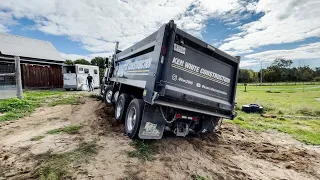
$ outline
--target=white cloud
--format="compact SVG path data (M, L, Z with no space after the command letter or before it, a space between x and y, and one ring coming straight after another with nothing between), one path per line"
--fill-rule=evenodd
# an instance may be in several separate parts
M260 64L260 62L256 60L247 60L243 61L240 61L240 67L244 67L253 66Z
M85 59L89 61L95 57L108 57L112 55L112 53L97 53L86 55L70 54L68 54L60 52L61 56L65 59L68 60L66 59L70 60Z
M235 50L231 51L225 50L227 51L223 51L233 56L236 56L240 54L245 54L253 52L253 50Z
M264 15L258 20L244 25L239 28L241 32L240 34L236 34L227 39L229 41L220 46L221 50L236 51L244 51L251 50L255 48L267 45L288 43L305 40L305 39L313 37L320 37L320 15L319 17L320 4L320 0L310 0L306 1L298 0L261 0L257 3L253 3L247 6L247 9L253 10L257 13L264 13Z
M253 54L247 55L244 57L246 58L258 60L268 61L272 61L277 58L283 58L295 60L300 59L313 59L320 58L320 42L316 42L318 43L305 44L293 49L283 50L271 50Z
M84 48L92 52L112 52L115 41L120 41L120 48L127 47L140 40L157 30L163 24L167 22L171 19L175 19L179 27L201 38L201 34L206 26L206 22L209 18L230 19L232 20L238 12L241 12L246 9L236 0L226 0L222 1L218 0L137 0L133 1L115 0L70 0L66 1L56 0L31 0L27 1L23 0L7 0L0 3L0 10L5 9L5 13L10 17L10 21L13 21L13 17L18 19L23 18L27 18L35 22L35 27L42 32L54 35L65 35L73 40L81 42ZM3 24L0 29L7 31L9 24Z
M7 32L9 31L8 27L12 26L17 24L17 22L13 20L12 15L9 13L1 12L0 10L0 32ZM1 8L1 4L0 6Z
M3 26L5 25L0 24L0 34L1 32L5 32L10 31L6 28L8 27Z

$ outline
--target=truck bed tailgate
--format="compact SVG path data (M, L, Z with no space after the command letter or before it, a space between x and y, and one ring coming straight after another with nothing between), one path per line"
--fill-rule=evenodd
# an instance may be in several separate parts
M163 93L167 96L173 97L173 98L186 100L190 102L203 104L209 106L217 106L217 108L228 110L233 110L232 106L235 94L236 76L238 68L238 64L227 58L214 52L214 49L209 49L202 44L203 42L197 39L195 40L188 39L188 34L184 33L182 35L178 34L172 48L170 55L166 60L165 68L163 76L163 80L165 84ZM178 43L182 41L184 43Z

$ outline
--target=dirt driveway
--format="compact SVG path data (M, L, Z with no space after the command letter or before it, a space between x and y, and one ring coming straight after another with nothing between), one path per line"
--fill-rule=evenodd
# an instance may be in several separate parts
M97 153L89 159L72 167L66 179L105 179L109 180L116 179L185 179L204 177L208 179L290 179L302 180L320 179L320 152L319 148L304 145L281 133L271 132L259 133L243 129L231 124L224 124L221 135L210 134L200 138L185 138L167 137L154 143L157 150L154 161L143 161L136 158L129 157L127 152L135 149L130 144L131 140L123 135L123 125L114 122L111 108L105 108L100 101L84 97L83 104L40 108L30 116L16 121L0 123L0 179L36 179L40 177L38 172L44 162L39 156L50 153L57 154L72 152L80 143L95 141L97 145ZM77 133L70 134L64 133L50 134L46 133L51 130L71 125L78 125L82 127ZM30 140L34 137L41 137L39 141Z

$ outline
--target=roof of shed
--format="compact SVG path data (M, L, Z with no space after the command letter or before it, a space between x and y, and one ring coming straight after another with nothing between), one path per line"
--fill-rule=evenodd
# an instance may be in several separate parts
M10 34L0 33L0 51L3 55L7 55L24 57L40 59L47 60L60 61L64 61L64 60L60 54L52 44L51 42L40 40L29 38L13 35Z

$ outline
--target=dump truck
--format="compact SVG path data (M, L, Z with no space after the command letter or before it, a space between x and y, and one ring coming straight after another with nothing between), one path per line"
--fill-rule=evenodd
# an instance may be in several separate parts
M178 28L174 21L170 22L161 26L157 31L123 51L119 51L117 42L113 57L107 60L104 78L104 82L101 93L106 104L114 106L115 120L124 122L126 135L131 138L150 139L161 139L164 132L170 132L178 136L184 137L188 135L193 135L198 136L204 133L209 133L217 131L222 119L234 119L237 113L234 110L240 57L234 57L203 41L193 36Z

